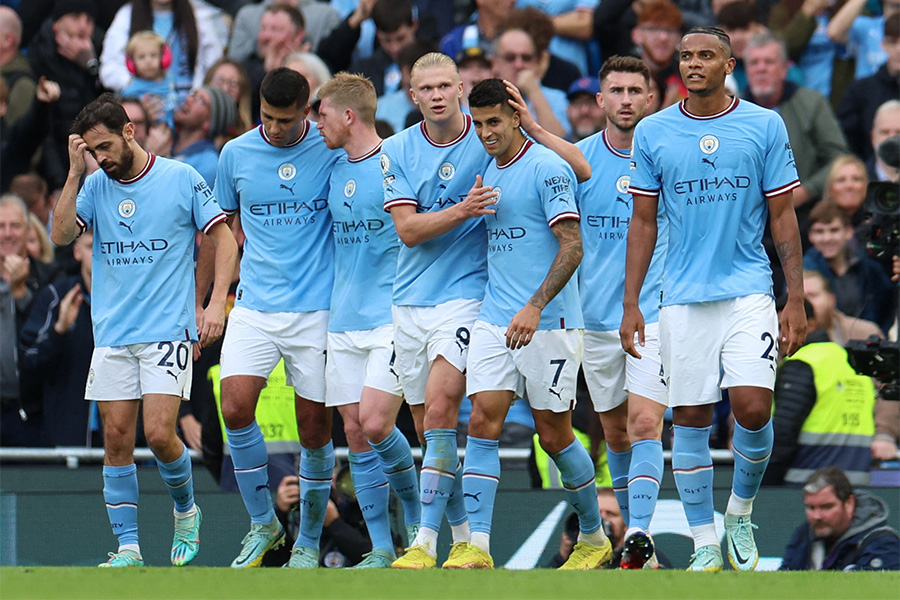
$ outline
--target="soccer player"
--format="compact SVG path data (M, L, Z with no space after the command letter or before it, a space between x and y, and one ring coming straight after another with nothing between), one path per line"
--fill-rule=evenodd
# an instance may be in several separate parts
M805 339L806 321L803 306L801 248L791 192L799 183L785 126L778 114L727 95L723 83L734 67L728 36L716 28L693 28L682 38L679 67L690 97L641 121L635 129L630 190L634 198L634 209L628 235L624 311L620 334L623 349L638 358L634 336L645 343L645 327L639 296L657 240L657 213L660 200L669 226L669 244L663 275L659 321L661 357L675 424L673 470L695 545L690 571L718 571L724 566L713 518L712 469L708 441L714 405L720 398L720 387L728 390L735 421L733 444L735 465L732 492L724 515L729 559L734 569L753 570L759 560L751 520L752 504L770 456L773 438L770 416L778 351L790 356ZM779 325L773 300L771 270L761 241L767 217L787 282L789 297Z
M461 465L457 456L456 430L459 406L465 389L465 365L471 329L480 308L486 282L486 237L483 219L495 195L480 182L489 157L482 151L469 116L460 111L462 84L454 61L445 55L431 52L416 60L411 71L411 97L423 114L424 121L383 141L381 156L385 210L390 212L401 242L392 294L392 313L396 356L395 367L406 399L426 443L421 476L421 526L407 553L392 564L396 568L424 569L436 567L436 540L445 509L454 539L451 556L470 539L461 490Z
M305 77L289 69L279 68L267 73L260 87L262 125L225 144L220 156L215 189L223 209L230 214L238 212L246 239L241 265L241 280L223 344L221 359L222 412L239 488L252 521L232 568L259 566L266 551L284 544L284 531L276 517L268 486L267 463L268 457L262 432L254 417L259 394L273 368L284 357L287 383L294 388L298 430L302 445L300 466L301 526L288 566L294 568L317 568L319 561L319 542L330 492L334 457L331 435L331 410L325 407L325 357L329 304L332 288L334 251L327 197L330 172L340 155L328 150L307 119L310 89Z
M595 465L587 451L572 433L571 417L583 344L583 323L577 283L572 277L583 255L575 199L576 173L570 163L578 168L580 179L590 178L590 168L578 148L556 137L545 147L525 137L522 130L532 119L519 92L500 79L489 79L476 84L468 98L476 131L492 160L483 178L500 196L486 219L488 242L488 282L483 305L473 329L467 366L467 394L473 401L462 486L471 530L471 543L444 564L444 568L493 569L490 547L491 522L500 473L499 438L505 416L515 397L528 397L541 446L557 464L568 498L579 517L580 533L572 553L561 569L598 569L612 558L612 544L604 533L596 497Z
M658 240L640 298L640 306L646 322L644 343L640 359L630 356L622 349L618 331L623 312L621 301L624 294L626 239L632 212L632 197L628 192L633 128L646 114L653 94L649 91L650 71L640 58L613 56L604 63L599 73L601 91L595 100L606 115L607 128L575 144L585 155L595 174L578 189L584 257L579 273L579 287L585 324L583 371L594 408L598 412L607 444L607 458L617 500L628 528L620 567L634 569L656 564L652 541L647 533L654 511L664 467L661 428L667 400L665 385L661 377L658 338L659 283L667 243L666 220L658 215Z
M101 567L143 566L137 526L138 480L133 455L137 416L142 404L144 432L174 502L175 530L171 554L172 565L181 566L193 561L199 550L200 509L194 502L190 456L175 427L181 401L189 398L192 366L192 343L210 344L222 334L226 297L237 254L237 247L211 190L193 167L148 153L134 140L134 126L112 94L104 94L83 108L72 125L68 146L70 165L67 178L54 212L52 238L57 245L69 244L84 231L93 228L93 253L91 307L95 347L86 386L86 400L97 400L104 430L104 497L113 532L118 536L119 547ZM207 310L195 314L193 257L196 231L205 232L215 245L214 287ZM104 172L88 175L79 193L79 183L85 169L85 149L95 158Z
M329 149L344 149L331 174L328 202L334 225L335 277L328 328L326 371L326 406L336 406L341 415L350 452L349 461L353 483L374 549L354 568L388 568L396 559L388 515L389 481L402 502L409 543L414 539L420 517L419 487L410 445L394 423L404 398L394 366L391 299L399 242L392 220L384 214L380 164L381 139L375 129L376 98L374 85L364 77L341 72L319 89L318 129Z

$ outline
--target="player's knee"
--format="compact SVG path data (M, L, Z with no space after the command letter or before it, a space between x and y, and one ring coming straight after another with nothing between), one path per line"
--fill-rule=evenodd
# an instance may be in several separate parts
M158 449L166 448L174 442L177 438L174 428L161 426L145 426L144 433L146 439L149 446L156 454Z
M372 442L376 443L384 440L390 434L393 429L394 423L387 418L387 416L380 414L368 414L366 415L361 415L361 427L367 439Z
M539 433L539 443L542 449L549 455L554 455L560 452L569 446L574 440L574 435L570 432L559 431L554 429Z
M642 413L634 416L629 419L628 430L628 435L632 443L637 441L649 439L658 439L660 431L660 421L654 414Z
M223 400L221 407L223 420L228 429L235 430L243 428L249 425L254 420L254 412L252 408L245 406L238 402L227 402Z
M485 439L499 439L503 423L503 419L497 419L479 410L473 409L470 419L468 431L468 436Z

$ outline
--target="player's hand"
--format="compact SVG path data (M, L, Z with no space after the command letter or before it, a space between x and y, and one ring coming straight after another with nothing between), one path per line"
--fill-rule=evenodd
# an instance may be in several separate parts
M79 176L85 171L85 160L84 156L87 149L87 145L81 136L76 134L70 134L68 143L69 163L69 173Z
M783 356L791 356L802 346L806 338L807 332L807 321L802 299L789 297L787 302L779 318L779 328L780 332L779 343L779 350Z
M519 113L520 124L524 131L528 133L532 132L534 128L537 124L526 103L521 93L517 87L508 80L503 80L507 90L513 98L507 101L511 107Z
M476 217L488 214L495 214L495 210L488 207L497 203L497 198L498 194L493 191L493 186L483 186L483 180L481 175L476 175L475 183L468 193L465 199L460 204L456 205L463 214L464 218L469 218Z
M871 452L873 459L885 461L897 459L898 447L892 440L882 437L876 437L871 444Z
M178 421L182 431L184 441L188 447L198 452L202 452L202 424L191 414L187 414Z
M38 101L45 103L51 103L57 101L61 95L61 89L58 83L47 79L43 76L39 78L36 90L36 97Z
M84 299L81 293L81 285L76 283L64 296L60 302L59 307L59 314L56 322L53 327L57 334L62 335L69 331L74 325L77 318Z
M644 318L638 306L631 306L624 309L623 318L619 331L621 343L624 351L636 358L641 359L642 357L635 345L635 336L637 333L638 345L642 347L645 345L645 325Z
M15 254L11 254L2 258L2 264L0 264L0 275L4 281L6 281L10 289L15 293L16 288L21 288L24 284L30 272L30 259Z
M541 309L529 303L516 313L510 323L506 332L506 346L510 349L519 349L529 344L532 340L535 332L540 323Z
M201 347L207 347L219 339L223 333L225 320L225 305L210 302L205 310L198 314L198 327L199 339Z
M299 503L300 497L299 478L296 476L284 476L278 486L276 494L276 505L281 512L288 513L293 507Z

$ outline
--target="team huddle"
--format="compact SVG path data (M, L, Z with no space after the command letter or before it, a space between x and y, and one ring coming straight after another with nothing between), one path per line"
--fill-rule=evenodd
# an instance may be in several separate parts
M578 516L580 534L564 569L600 569L612 559L613 548L600 523L593 459L573 434L571 418L580 366L604 430L613 485L627 527L622 568L654 568L657 560L649 530L664 469L660 427L667 406L674 412L673 471L695 543L690 571L721 570L724 564L714 523L709 437L713 405L727 387L735 416L733 489L725 515L728 560L735 569L753 570L758 560L750 511L772 448L771 405L778 351L791 355L805 337L800 242L790 191L799 184L784 124L777 114L726 95L723 81L734 65L728 38L716 28L693 29L682 39L680 67L690 98L648 118L649 72L639 59L611 57L599 73L607 129L574 145L548 132L534 120L519 90L508 81L488 78L467 91L470 115L459 108L463 90L454 61L440 53L425 54L412 66L411 95L425 120L383 141L375 131L376 91L366 78L341 72L317 91L319 122L307 120L310 89L305 77L283 67L267 74L260 87L260 126L224 145L213 191L191 167L146 153L135 141L125 111L108 95L86 106L71 129L69 176L54 215L53 238L60 245L93 228L95 293L92 305L96 344L85 396L99 402L105 435L104 498L119 548L102 567L143 565L137 530L138 479L132 456L137 414L142 402L145 434L176 505L172 565L186 565L198 554L201 511L193 499L190 457L174 430L180 401L190 396L191 352L215 341L224 329L226 296L238 253L230 225L236 218L245 235L238 287L221 351L221 408L236 479L252 524L231 567L253 567L286 540L268 486L266 445L254 412L269 375L283 357L287 383L294 388L300 441L300 529L286 568L315 568L335 463L330 410L336 406L345 425L351 474L373 548L355 568L436 568L438 533L445 515L454 538L443 569L493 569L490 545L492 514L501 471L498 442L509 405L524 396L531 407L540 444L558 468L567 498ZM790 293L779 327L762 235L768 221ZM403 402L408 403L425 453L418 478L408 441L394 424ZM408 549L397 557L387 512L391 488L403 507ZM473 402L464 465L458 458L456 418L464 394ZM106 173L90 175L79 190L87 150ZM195 295L193 257L195 231L206 233L197 258Z

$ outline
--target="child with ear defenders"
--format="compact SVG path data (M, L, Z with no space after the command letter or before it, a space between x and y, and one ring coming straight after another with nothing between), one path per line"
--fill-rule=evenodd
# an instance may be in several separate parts
M126 66L133 76L131 83L123 89L122 95L143 98L148 95L157 97L161 103L164 111L159 120L167 124L174 131L174 113L177 102L177 97L172 79L167 76L167 72L172 63L172 53L162 37L153 31L140 31L131 36L126 46Z

